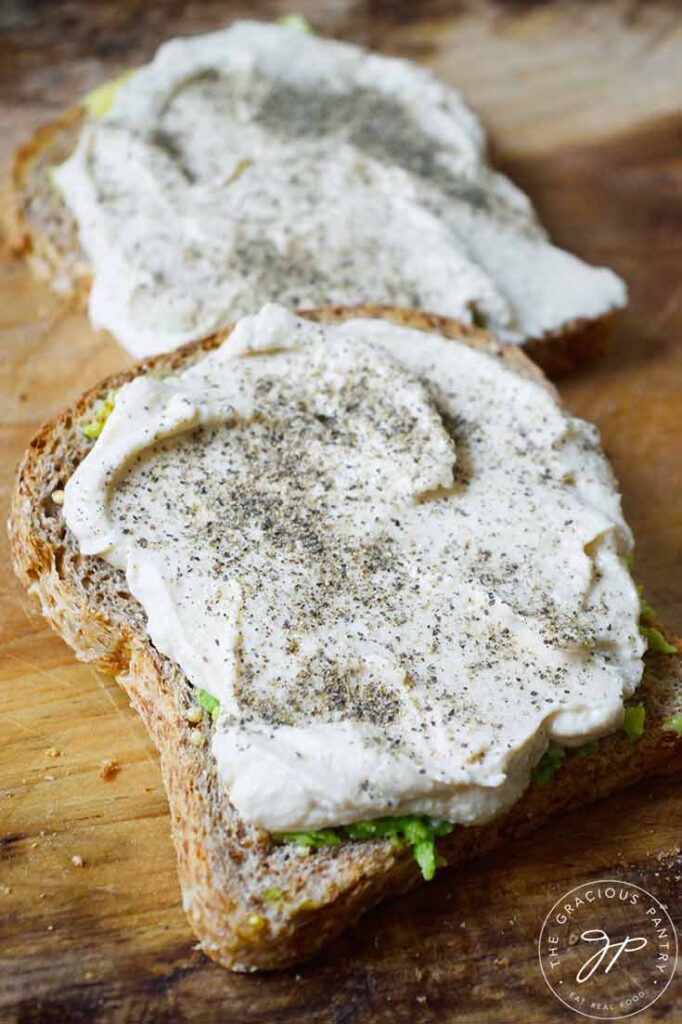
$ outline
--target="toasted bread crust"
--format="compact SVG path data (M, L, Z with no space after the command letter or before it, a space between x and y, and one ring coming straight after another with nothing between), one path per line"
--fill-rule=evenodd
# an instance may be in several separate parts
M230 331L146 361L101 383L35 435L18 470L9 526L16 573L41 603L43 613L81 659L115 675L143 720L159 752L164 784L168 795L184 907L206 953L222 965L241 971L287 967L308 957L378 901L418 884L422 878L408 851L383 841L347 842L306 855L292 846L274 846L265 832L244 824L220 792L209 748L194 745L186 717L192 690L176 666L154 648L145 631L143 611L126 591L124 576L99 559L80 556L52 494L61 488L92 445L80 430L99 398L142 372L172 373L202 357L228 335ZM621 733L604 739L595 754L567 762L548 787L531 786L515 808L488 825L456 829L439 842L439 850L451 865L459 864L535 828L560 811L585 804L640 778L682 767L682 741L661 726L682 704L682 657L650 656L638 696L647 706L647 729L638 743L632 743ZM352 310L331 307L305 314L320 321L338 322L353 316L380 316L405 325L458 338L511 364L518 372L545 383L540 371L517 349L500 345L483 332L432 315L363 305ZM265 893L274 886L286 895L273 902ZM201 734L207 741L211 724L203 723Z
M87 261L80 247L76 222L51 182L50 169L66 160L75 146L85 114L81 106L69 109L53 121L39 128L16 152L0 209L10 250L26 259L34 275L49 284L54 291L85 308L91 285L91 275Z
M49 169L64 161L72 152L85 116L83 107L74 107L40 128L16 152L2 210L11 250L26 259L35 276L85 309L92 281L90 269L78 241L77 224L50 182ZM615 313L608 313L595 320L577 320L565 325L563 329L524 343L523 349L550 377L560 376L599 357L604 352L611 334Z

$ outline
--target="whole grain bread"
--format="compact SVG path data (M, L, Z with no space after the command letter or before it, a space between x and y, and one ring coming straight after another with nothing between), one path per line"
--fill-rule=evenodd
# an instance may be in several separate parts
M128 591L124 575L99 558L82 556L65 524L60 500L64 485L92 444L81 430L99 399L140 373L166 376L199 360L226 337L229 331L139 364L131 370L105 380L35 435L19 468L11 512L10 531L15 568L22 581L39 600L44 615L80 658L115 676L141 716L160 755L161 768L169 802L184 908L205 952L217 962L238 971L281 968L307 958L377 902L420 883L422 877L408 849L383 840L344 842L312 852L273 843L267 833L243 822L221 793L209 748L210 720L193 727L186 717L192 703L192 688L175 664L155 649L146 633L144 611ZM682 705L682 656L648 655L638 698L646 706L646 730L636 743L620 732L601 741L595 754L568 760L548 786L531 785L517 805L490 824L458 828L439 841L439 852L452 867L542 825L551 816L592 801L642 778L682 768L682 740L663 725ZM517 349L499 344L482 331L426 314L370 306L347 309L329 308L308 314L313 319L334 323L356 316L380 316L410 327L436 332L483 350L550 388L539 370Z
M38 130L16 152L2 207L9 246L14 253L25 258L36 276L50 285L55 291L85 308L92 281L88 260L80 247L76 222L52 182L51 169L66 160L75 146L86 113L82 107L74 107ZM528 341L523 347L527 354L551 376L559 376L596 358L603 353L612 330L614 316L612 312L592 320L580 319L567 324L562 329Z

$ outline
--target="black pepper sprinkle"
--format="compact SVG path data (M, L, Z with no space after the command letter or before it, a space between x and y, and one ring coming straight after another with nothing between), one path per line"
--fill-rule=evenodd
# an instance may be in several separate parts
M552 665L553 654L611 659L582 604L571 607L557 600L540 545L552 529L557 537L577 520L548 521L545 512L556 474L538 489L526 484L540 458L550 457L542 431L517 422L522 413L508 408L501 431L495 385L467 380L465 391L453 379L425 379L426 391L457 454L453 485L416 494L394 491L396 478L428 468L435 421L424 420L404 398L404 371L383 365L376 349L354 355L350 370L332 386L322 374L281 376L261 366L241 369L245 394L251 393L257 414L159 441L133 461L112 490L110 512L122 532L150 554L161 558L180 600L196 600L192 581L204 581L201 600L209 621L229 616L223 584L237 579L242 591L237 699L241 726L258 721L274 728L317 720L362 722L375 730L373 742L424 756L444 722L467 750L466 729L484 730L491 741L518 716L543 715L580 689L565 665ZM386 676L386 663L348 655L360 641L389 654L406 686L402 688ZM457 508L468 503L471 487L477 489L476 522L455 528ZM486 682L488 701L468 685L478 677ZM533 633L536 648L519 638L519 625ZM472 765L489 755L477 748L469 755ZM508 545L510 517L515 526L513 551ZM528 688L537 679L543 689Z

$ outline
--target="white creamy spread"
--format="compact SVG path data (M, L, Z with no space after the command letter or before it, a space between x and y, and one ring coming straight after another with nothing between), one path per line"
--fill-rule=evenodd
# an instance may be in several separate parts
M212 747L221 780L242 817L272 830L314 828L390 814L427 813L465 824L484 821L518 799L550 738L576 746L615 729L642 673L638 596L626 566L632 538L622 517L617 489L594 428L567 415L547 389L511 370L501 358L437 336L366 318L330 327L297 318L278 305L242 320L223 345L190 368L165 380L143 375L122 387L101 435L66 486L63 514L84 555L99 555L125 572L129 588L146 611L151 639L191 680L221 701Z
M108 115L86 121L74 154L53 175L79 225L80 240L94 273L89 310L94 325L108 328L135 356L157 353L209 333L273 300L298 308L372 301L421 309L484 324L509 342L541 337L581 318L593 319L625 303L625 286L610 270L590 266L550 244L525 194L486 164L484 133L458 92L414 64L270 24L238 22L223 31L170 42L120 87Z

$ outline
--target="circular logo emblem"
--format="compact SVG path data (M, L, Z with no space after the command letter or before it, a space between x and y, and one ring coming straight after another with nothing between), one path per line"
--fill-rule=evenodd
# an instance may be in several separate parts
M585 1017L602 1020L615 1020L635 1015L648 1007L663 995L674 975L677 961L677 937L673 923L665 907L651 893L631 883L612 879L603 879L578 886L561 897L550 910L543 924L538 943L540 966L548 987L564 1005Z

